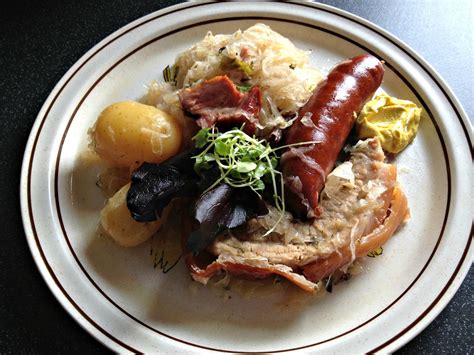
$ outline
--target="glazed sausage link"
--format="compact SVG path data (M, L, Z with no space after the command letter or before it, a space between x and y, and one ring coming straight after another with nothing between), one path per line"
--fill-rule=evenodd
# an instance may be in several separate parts
M293 147L289 149L282 155L281 166L286 185L285 191L287 204L294 215L303 218L311 218L320 214L317 207L320 193L324 186L326 176L333 168L336 160L353 126L356 117L368 100L372 97L382 81L384 70L382 63L376 58L366 54L349 59L337 64L317 87L307 103L300 110L296 121L285 134L284 143L289 144L311 141L319 142L308 146Z

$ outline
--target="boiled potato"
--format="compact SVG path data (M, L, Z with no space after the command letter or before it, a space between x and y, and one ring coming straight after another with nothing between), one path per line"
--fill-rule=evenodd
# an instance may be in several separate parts
M181 147L182 133L178 122L171 116L155 107L132 101L125 101L112 104L105 109L99 116L92 133L95 150L102 159L117 167L135 167L144 162L159 163L175 155Z
M112 197L108 201L106 205L102 210L100 214L100 222L102 230L114 240L118 244L125 247L131 247L139 245L151 237L160 228L161 220L144 223L136 222L131 216L130 212L127 207L126 198L130 185L130 183L123 187Z

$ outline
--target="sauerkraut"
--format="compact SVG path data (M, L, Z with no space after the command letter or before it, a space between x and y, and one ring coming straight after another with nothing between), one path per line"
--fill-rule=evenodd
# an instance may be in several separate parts
M243 31L239 30L232 34L214 34L210 32L200 41L184 52L178 55L173 67L173 79L171 83L161 84L153 83L149 88L149 92L146 98L146 103L155 105L178 118L182 116L182 112L176 112L179 108L179 100L175 91L192 86L218 75L227 75L239 86L259 86L262 94L262 108L260 114L259 130L269 132L275 128L285 128L291 124L290 118L306 103L315 87L323 79L320 71L310 65L309 51L299 49L288 39L272 30L269 26L259 23Z
M194 121L185 116L180 104L177 88L170 83L153 81L148 87L147 93L142 100L143 103L154 106L164 111L174 117L178 123L180 125L183 137L183 148L188 148L192 146L192 137L197 133L198 129Z

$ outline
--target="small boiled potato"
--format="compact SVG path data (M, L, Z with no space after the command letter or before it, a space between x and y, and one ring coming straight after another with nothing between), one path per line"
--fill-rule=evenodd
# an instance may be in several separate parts
M134 167L144 162L159 163L175 155L180 148L182 137L181 129L175 118L155 107L132 101L125 101L111 104L100 114L93 130L93 139L96 152L104 160L118 167Z
M114 196L110 198L105 206L100 213L100 223L103 231L113 239L118 244L125 247L131 247L139 245L151 237L160 228L161 220L146 223L136 222L131 216L130 212L127 207L126 198L130 185L130 183L120 189Z

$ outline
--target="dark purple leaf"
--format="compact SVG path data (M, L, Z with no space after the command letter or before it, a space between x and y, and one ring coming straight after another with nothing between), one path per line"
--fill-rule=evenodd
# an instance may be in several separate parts
M160 164L145 163L132 174L131 185L130 189L127 195L127 206L135 220L141 222L147 222L156 220L161 214L163 210L174 197L194 196L198 196L202 190L201 186L202 182L200 177L194 172L192 156L197 152L191 149Z
M224 184L222 184L209 191L201 195L195 203L193 213L198 225L197 229L192 232L187 242L187 247L191 252L198 253L203 250L222 232L242 225L251 218L268 213L264 203L254 192L249 189L236 189Z

